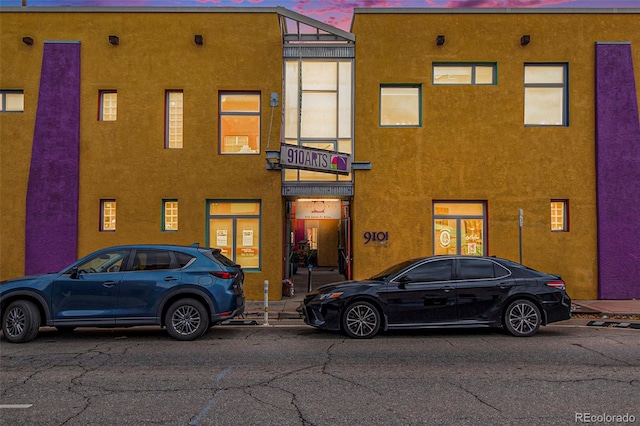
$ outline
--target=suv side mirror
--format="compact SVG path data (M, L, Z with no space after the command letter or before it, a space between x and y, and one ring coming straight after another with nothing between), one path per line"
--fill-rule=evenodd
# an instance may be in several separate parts
M70 271L70 278L73 279L77 279L79 275L78 273L78 269L77 267L73 267Z

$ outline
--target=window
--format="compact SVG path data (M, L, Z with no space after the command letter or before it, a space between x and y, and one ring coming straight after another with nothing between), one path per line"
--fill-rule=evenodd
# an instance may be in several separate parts
M0 112L24 112L24 92L21 90L0 90Z
M165 148L172 149L181 149L183 146L183 91L166 91L166 118L165 141Z
M133 262L132 269L133 271L148 270L162 270L171 269L171 259L170 252L165 250L148 250L137 250Z
M453 260L437 260L424 263L408 271L404 276L410 277L411 282L424 282L447 281L452 279Z
M107 200L101 200L101 214L100 231L116 231L116 200L112 199Z
M417 127L421 126L421 85L381 85L380 90L380 126L408 126Z
M353 60L316 60L287 60L285 65L284 134L286 144L319 149L348 154L353 152L353 107L352 103L353 93ZM283 173L284 181L326 182L351 181L351 174L339 174L286 168Z
M457 279L465 280L490 279L504 277L509 275L509 271L503 267L491 261L479 259L460 259L460 273Z
M121 271L122 263L127 256L130 250L117 250L115 251L110 251L102 252L77 266L78 273L84 274L85 273L96 273L117 272ZM66 272L71 274L71 270Z
M104 90L100 92L100 102L99 121L116 121L117 117L117 92L112 90Z
M220 112L220 154L256 154L260 153L260 93L235 93L223 92L219 94Z
M174 199L172 200L163 200L163 231L178 231L178 201Z
M209 201L208 206L208 246L221 249L223 255L237 263L246 269L259 269L261 264L260 248L261 238L260 226L261 207L260 202L246 201Z
M439 64L433 64L433 85L494 85L497 83L496 74L496 64L492 63L484 64L485 63L473 64L452 64L443 63Z
M433 210L434 254L438 255L451 254L457 254L483 256L485 251L485 216L486 206L484 202L433 202Z
M524 124L542 126L568 126L568 76L566 64L525 64L524 69Z
M551 212L551 230L558 232L564 232L568 231L568 200L551 200L550 208Z

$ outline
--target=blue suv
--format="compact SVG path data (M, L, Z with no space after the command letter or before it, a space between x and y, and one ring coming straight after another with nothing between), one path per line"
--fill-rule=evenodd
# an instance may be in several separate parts
M128 245L102 249L81 259L59 272L7 280L0 283L0 309L3 335L7 341L18 343L34 340L41 326L53 326L62 331L70 331L78 327L124 327L148 325L158 325L166 328L169 335L178 340L193 340L203 335L211 326L244 313L245 301L243 289L244 273L240 266L221 254L220 249L191 246L157 245Z

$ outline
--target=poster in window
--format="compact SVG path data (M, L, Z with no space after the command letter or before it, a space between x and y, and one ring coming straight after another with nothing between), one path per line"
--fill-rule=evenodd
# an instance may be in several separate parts
M243 246L247 247L252 246L253 246L253 230L249 229L249 230L244 229L246 230L241 231L243 232L242 237L243 235Z
M224 247L227 246L228 239L227 230L225 229L218 229L216 232L216 245Z

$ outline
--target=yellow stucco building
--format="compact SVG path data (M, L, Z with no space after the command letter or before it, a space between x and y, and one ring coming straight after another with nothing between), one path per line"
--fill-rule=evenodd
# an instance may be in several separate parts
M281 298L280 281L290 275L293 253L316 257L316 265L336 267L348 278L364 278L405 258L450 253L507 257L544 271L561 274L573 299L630 298L640 293L639 268L633 261L639 250L628 235L637 231L640 195L632 190L640 174L637 86L640 76L640 10L526 10L356 9L350 33L281 8L93 8L4 8L0 10L0 92L3 100L0 115L0 279L55 270L98 248L125 243L199 244L219 247L245 269L247 298L261 299L265 279L271 282L269 298ZM615 90L630 95L622 100Z

